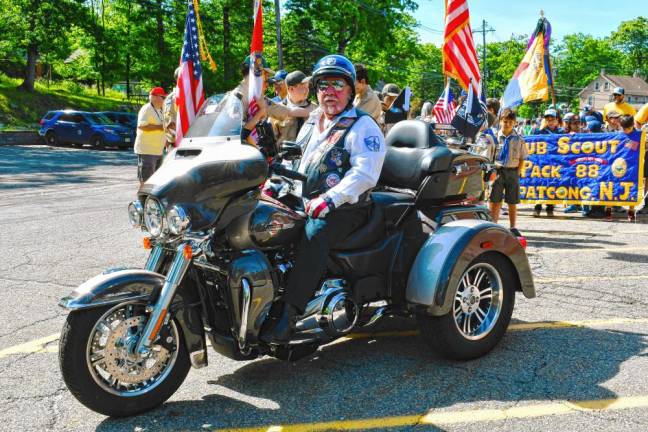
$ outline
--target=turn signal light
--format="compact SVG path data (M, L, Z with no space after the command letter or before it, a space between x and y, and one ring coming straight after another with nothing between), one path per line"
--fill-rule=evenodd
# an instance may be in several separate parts
M185 245L183 249L183 254L184 258L188 260L192 259L193 255L193 251L191 245Z
M527 247L527 239L524 237L517 237L517 239L523 249L526 249Z
M480 247L483 249L491 249L494 245L495 244L491 241L485 241L480 244Z
M143 240L143 247L148 250L152 249L152 241L151 237L144 237Z

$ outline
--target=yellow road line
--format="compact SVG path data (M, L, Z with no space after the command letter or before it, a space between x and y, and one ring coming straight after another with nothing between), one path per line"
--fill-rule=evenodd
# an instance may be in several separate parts
M522 419L572 414L577 412L608 411L648 407L648 396L629 396L609 399L560 401L556 402L532 404L500 409L483 409L437 412L430 412L420 415L411 415L376 418L282 425L242 428L217 429L214 431L225 432L295 432L337 430L356 430L379 429L420 425L437 425L464 424L515 419Z
M530 243L528 253L531 254L539 254L543 255L548 254L571 253L577 253L581 254L586 253L593 253L598 252L602 253L613 252L637 252L648 251L648 247L624 247L602 248L558 248L546 249L544 248L534 249Z
M521 323L513 323L509 325L508 331L527 331L541 329L553 329L587 327L601 327L626 324L634 325L641 324L648 324L648 318L639 318L635 319L627 318L612 318L596 320L552 321ZM0 351L0 358L17 354L42 353L53 353L58 352L58 345L45 346L48 344L59 339L61 334L57 333L22 344L13 346ZM351 333L332 342L337 343L358 339L394 337L413 337L419 334L418 330L406 330L404 331L389 331L369 333Z
M584 282L587 281L606 281L629 280L648 280L648 275L600 275L596 276L566 276L551 278L536 278L533 280L537 283L573 282L580 281Z
M48 344L59 339L61 333L51 334L51 335L7 348L0 351L0 358L2 358L10 355L43 352L54 352L57 351L58 347L44 347ZM51 350L55 348L55 351Z

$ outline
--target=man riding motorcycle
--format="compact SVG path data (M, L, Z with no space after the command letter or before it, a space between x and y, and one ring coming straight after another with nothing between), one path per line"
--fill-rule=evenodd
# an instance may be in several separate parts
M355 67L346 57L339 55L328 55L319 60L313 71L313 83L316 89L319 106L311 115L300 131L297 141L304 151L297 170L308 178L302 186L302 195L305 201L305 211L309 217L298 250L296 262L287 282L283 311L275 325L266 330L261 338L269 342L281 342L289 340L294 330L292 326L293 318L301 314L314 293L326 269L327 259L332 245L348 236L365 222L370 201L369 192L378 182L386 152L384 138L378 125L369 115L353 108L355 75Z

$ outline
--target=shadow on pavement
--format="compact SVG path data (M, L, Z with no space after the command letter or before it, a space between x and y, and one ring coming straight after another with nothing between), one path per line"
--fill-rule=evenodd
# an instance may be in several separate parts
M564 400L596 400L613 398L617 395L603 385L617 375L623 362L641 353L647 346L643 335L630 332L583 328L509 332L498 348L483 358L467 362L448 361L432 354L418 337L390 337L357 339L324 347L313 356L293 364L266 358L244 364L232 373L222 375L212 366L210 383L214 393L204 395L201 400L170 402L147 414L129 419L106 419L98 426L97 431L114 431L134 428L201 430L206 423L212 429L351 420L401 416L424 415L429 409L445 409L456 404L488 402L479 408L497 408L497 402ZM216 355L210 351L211 360Z
M136 166L136 157L131 151L93 150L40 146L0 146L0 189L33 188L58 184L87 183L101 182L105 180L101 175L90 175L89 171L108 166L122 166L131 165ZM133 176L135 179L135 170Z

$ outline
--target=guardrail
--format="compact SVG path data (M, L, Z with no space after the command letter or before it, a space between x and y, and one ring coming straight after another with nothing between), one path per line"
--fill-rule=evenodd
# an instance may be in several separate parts
M40 145L44 144L43 138L39 136L37 132L33 131L0 131L0 145Z

